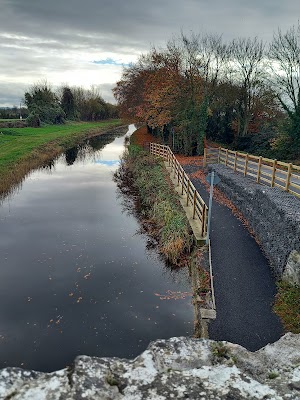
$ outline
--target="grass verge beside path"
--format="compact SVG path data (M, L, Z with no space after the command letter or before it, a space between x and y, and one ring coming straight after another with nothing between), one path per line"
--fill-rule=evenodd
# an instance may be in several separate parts
M295 333L300 333L300 287L292 285L283 281L279 281L277 284L278 291L275 299L274 310L281 319L283 323L285 330Z
M157 240L160 251L168 261L174 265L184 265L185 256L189 256L194 239L188 220L172 187L171 181L162 161L151 155L139 146L135 145L130 145L127 152L123 157L121 166L117 175L117 179L120 184L121 190L124 183L131 188L138 194L140 209L140 214L142 222L147 231Z
M0 195L8 193L13 185L19 183L30 170L50 161L64 150L76 144L85 138L105 131L111 128L122 125L120 120L109 120L93 123L76 123L61 125L54 125L37 128L0 128Z

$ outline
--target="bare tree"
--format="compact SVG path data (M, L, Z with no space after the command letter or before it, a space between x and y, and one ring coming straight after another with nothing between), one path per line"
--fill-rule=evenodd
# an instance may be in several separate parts
M268 55L271 62L270 65L272 72L273 80L278 90L278 97L283 107L288 113L295 112L299 104L300 78L300 25L298 21L298 26L293 26L284 33L279 29L278 30L274 37L269 49Z
M238 136L243 136L247 134L248 128L252 115L252 110L256 95L264 81L265 76L264 67L265 54L264 47L265 49L264 43L256 38L242 38L234 39L231 44L231 75L234 84L238 85L240 89L240 95L238 101L236 110L238 117Z

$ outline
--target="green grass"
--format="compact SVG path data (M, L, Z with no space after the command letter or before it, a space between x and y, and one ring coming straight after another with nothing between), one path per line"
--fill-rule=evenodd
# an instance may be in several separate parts
M275 303L273 308L275 312L281 319L284 325L285 331L289 331L293 333L300 333L300 286L295 286L283 281L277 282L278 291L275 299Z
M75 145L86 137L98 134L121 124L121 120L110 120L94 123L70 123L63 125L58 125L46 126L39 128L0 128L0 200L4 195L8 195L24 178L31 170L46 164L66 149Z
M81 138L90 131L102 130L120 124L120 120L112 120L110 121L106 121L94 123L75 123L63 125L55 125L36 128L0 128L0 174L4 173L23 158L29 155L35 150L41 148L50 143L64 147L74 144L76 140Z

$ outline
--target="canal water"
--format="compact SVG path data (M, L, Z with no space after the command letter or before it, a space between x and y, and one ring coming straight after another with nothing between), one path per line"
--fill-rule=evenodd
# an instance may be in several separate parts
M49 167L32 172L15 194L0 204L0 368L14 366L43 371L52 371L69 365L78 354L133 358L145 349L151 340L193 334L193 309L191 303L190 283L186 270L173 270L164 263L154 250L148 250L148 236L139 233L139 224L136 218L124 208L125 199L119 192L113 177L124 149L125 139L135 130L132 124L123 133L102 135L88 140L80 146L69 150L53 162Z

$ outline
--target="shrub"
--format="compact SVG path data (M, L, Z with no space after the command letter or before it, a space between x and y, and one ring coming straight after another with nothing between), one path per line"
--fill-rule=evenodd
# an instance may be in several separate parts
M39 115L32 113L27 117L26 122L29 127L40 127L41 123L41 121L39 117Z

